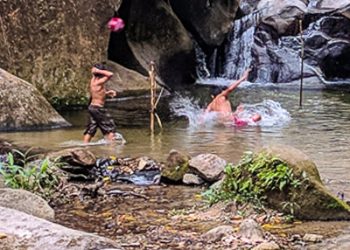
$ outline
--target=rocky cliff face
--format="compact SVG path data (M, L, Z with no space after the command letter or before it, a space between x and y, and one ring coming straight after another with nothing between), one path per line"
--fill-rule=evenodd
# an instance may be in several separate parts
M127 23L125 30L122 33L112 34L109 46L109 55L110 59L128 68L133 69L146 75L148 70L150 61L154 61L156 65L159 81L170 88L175 89L193 83L196 78L196 58L193 40L197 40L204 48L209 48L221 45L227 33L231 28L238 6L238 1L234 0L226 1L222 0L210 1L205 0L185 1L174 1L152 0L147 1L139 0L124 0L119 10L119 14Z
M1 33L0 40L0 67L33 84L48 98L78 98L85 96L87 81L89 77L89 71L92 64L106 59L106 48L108 44L108 31L104 26L113 14L114 6L118 1L109 0L95 1L75 1L71 0L53 1L27 1L17 0L9 1L1 0L0 5L0 29Z
M229 29L238 7L237 0L226 1L222 0L211 1L203 0L196 0L197 7L193 4L187 9L184 1L147 0L112 0L90 1L78 0L46 1L0 0L0 67L33 84L52 102L62 99L67 99L71 102L79 103L81 97L86 95L87 86L91 64L107 59L107 51L110 59L133 71L135 79L140 78L139 73L147 75L148 65L151 60L156 62L160 82L171 87L175 88L185 83L192 83L195 78L195 56L191 32L205 43L211 46L220 44ZM110 34L106 26L109 19L114 15L114 9L121 5L119 13L126 22L126 26L123 32ZM206 12L202 13L205 8Z

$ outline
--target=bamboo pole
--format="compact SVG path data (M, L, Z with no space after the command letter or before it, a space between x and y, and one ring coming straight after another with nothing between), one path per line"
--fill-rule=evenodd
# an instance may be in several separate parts
M300 91L299 106L302 107L302 102L303 90L303 86L304 68L304 46L305 46L302 33L303 33L302 20L301 18L299 21L299 27L301 43L301 55L300 53L301 61L301 69L300 86Z
M151 106L150 113L150 128L152 135L154 132L154 121L155 105L154 107L155 101L155 71L154 64L153 60L150 64L150 69L149 73L150 81L150 92L151 96L150 101L150 108Z

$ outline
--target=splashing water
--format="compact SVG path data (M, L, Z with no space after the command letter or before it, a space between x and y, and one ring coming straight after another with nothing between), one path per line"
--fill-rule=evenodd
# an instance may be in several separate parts
M239 118L247 121L249 126L262 126L266 127L273 126L280 126L284 125L290 121L291 117L288 111L281 107L279 103L272 100L264 100L263 102L254 104L242 104L244 108L242 112L239 113ZM199 106L197 101L192 98L179 96L174 98L170 104L170 109L176 116L181 117L185 117L188 119L190 128L195 128L203 126L208 127L212 127L218 123L218 113L212 112L207 113ZM251 121L251 117L255 114L260 114L262 118L259 122L255 122ZM231 123L226 125L231 126L235 124Z
M281 126L287 124L291 119L289 112L285 109L281 107L280 103L272 100L265 100L259 103L253 104L242 104L244 108L242 112L238 116L242 119L248 121L248 125L252 126L257 125L265 127L274 126ZM263 118L258 122L253 122L250 118L255 114L259 114Z
M195 128L193 127L197 127L201 125L209 126L213 126L214 125L216 120L216 116L215 112L205 113L205 110L199 106L198 101L193 99L193 98L188 97L178 96L177 97L173 99L170 103L170 109L176 116L181 117L185 117L188 119L190 127Z

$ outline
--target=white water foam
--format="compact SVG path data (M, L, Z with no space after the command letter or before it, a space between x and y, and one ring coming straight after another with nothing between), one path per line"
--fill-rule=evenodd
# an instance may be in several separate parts
M176 116L181 117L185 117L189 120L190 127L196 127L200 125L213 126L216 122L216 114L213 112L209 113L205 113L205 110L200 107L197 101L192 98L188 97L177 96L177 97L173 99L170 103L170 109Z
M253 104L243 104L243 111L239 114L239 118L248 121L252 115L256 114L260 114L262 118L259 122L248 122L248 125L253 126L262 126L266 127L273 126L282 126L286 124L291 120L291 116L287 110L281 107L280 103L272 100L265 100L259 103ZM216 112L212 112L206 113L204 109L199 106L197 101L190 97L186 97L178 96L170 103L170 109L176 116L181 117L186 117L188 120L191 128L203 127L201 126L209 127L213 126L218 123L218 115ZM226 124L231 126L234 124Z
M114 137L114 141L112 142L110 142L105 139L104 138L94 142L84 143L83 141L79 140L74 140L66 141L60 144L60 147L72 147L77 146L81 147L86 146L95 146L112 144L117 143L115 144L122 145L126 143L126 141L122 134L116 132Z
M238 115L242 120L247 120L255 114L261 114L262 120L256 123L251 120L248 124L252 126L257 125L264 127L277 126L282 126L288 123L291 119L289 112L281 106L278 102L271 100L265 100L259 103L253 104L243 104L243 111Z

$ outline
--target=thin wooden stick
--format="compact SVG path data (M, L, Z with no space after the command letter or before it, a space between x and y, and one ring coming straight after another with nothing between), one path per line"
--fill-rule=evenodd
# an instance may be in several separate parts
M300 19L299 22L300 37L301 41L301 52L300 57L301 55L301 70L300 87L300 91L299 106L302 107L302 103L303 89L303 85L304 67L304 42L302 33L303 33L302 23L302 19Z
M156 108L158 104L164 90L164 88L163 86L158 96L157 100L155 104L155 108Z
M155 77L155 73L154 64L153 60L150 64L150 69L149 73L150 81L150 90L151 94L150 103L151 108L150 113L150 127L151 133L154 133L154 113L155 107L154 108L155 101L155 97L154 92L155 86L154 88L155 82L154 83Z
M163 129L163 127L160 119L157 113L155 113L155 116L157 120L158 124L161 129Z

